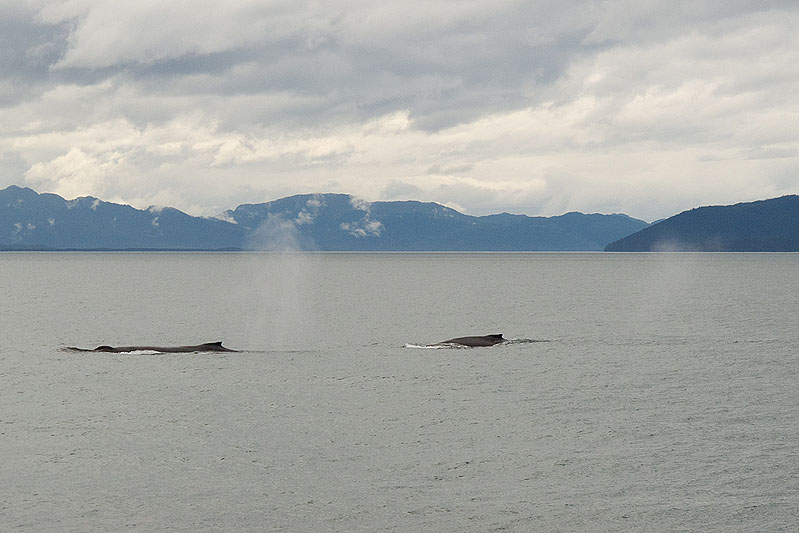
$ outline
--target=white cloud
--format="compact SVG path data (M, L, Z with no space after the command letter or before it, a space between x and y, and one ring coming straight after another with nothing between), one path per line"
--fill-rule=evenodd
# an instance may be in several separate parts
M323 207L324 203L320 197L315 195L308 199L304 208L299 212L297 217L293 222L298 225L312 224L318 215L320 208Z
M44 191L53 192L68 198L72 198L94 192L100 193L106 191L105 178L117 168L124 165L124 159L121 154L115 152L107 153L102 157L98 157L88 154L78 148L74 148L48 162L40 162L33 164L25 175L25 182L33 187Z
M370 220L368 217L360 221L352 223L343 223L340 225L341 229L353 236L360 238L371 237L379 237L384 228L383 224L381 222L374 220Z
M371 206L371 202L368 202L362 199L355 196L350 197L350 204L354 209L366 212L369 212Z
M612 1L563 3L409 1L389 4L360 1L338 3L173 1L32 0L14 11L20 34L9 40L0 78L0 101L4 127L0 135L0 169L6 185L20 182L68 197L88 195L137 205L172 205L195 214L213 215L242 202L257 202L302 192L345 192L368 200L413 198L455 206L474 214L502 211L552 215L568 210L624 212L651 220L700 204L742 201L799 191L799 100L799 7L791 2L710 1L694 3ZM315 215L311 205L297 223L310 222Z

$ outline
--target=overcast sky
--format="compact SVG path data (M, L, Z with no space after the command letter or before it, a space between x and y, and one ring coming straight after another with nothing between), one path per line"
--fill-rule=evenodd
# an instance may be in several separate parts
M624 213L650 221L700 205L737 203L799 192L799 2L756 0L683 1L614 0L600 1L378 1L188 0L0 0L0 187L16 184L72 198L89 195L137 206L171 205L193 214L212 215L245 202L255 203L306 192L345 192L370 201L408 199L440 202L470 214L508 212L549 216L570 211Z

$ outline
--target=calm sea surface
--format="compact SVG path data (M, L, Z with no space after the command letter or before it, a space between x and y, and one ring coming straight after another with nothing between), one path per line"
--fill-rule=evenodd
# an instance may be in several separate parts
M4 531L383 531L798 531L799 495L799 254L344 254L0 253L0 528ZM66 346L192 344L220 340L244 352L225 354L116 354L67 352ZM535 341L472 349L412 348L463 335L491 333Z

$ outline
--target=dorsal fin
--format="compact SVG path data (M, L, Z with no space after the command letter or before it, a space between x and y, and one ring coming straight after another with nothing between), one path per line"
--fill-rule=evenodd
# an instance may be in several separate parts
M214 342L204 343L201 345L206 346L217 346L221 347L222 345L222 341L218 341Z

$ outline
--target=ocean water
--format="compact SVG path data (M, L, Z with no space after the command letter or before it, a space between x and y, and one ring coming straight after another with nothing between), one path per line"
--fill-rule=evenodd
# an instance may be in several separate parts
M0 381L0 530L18 531L796 531L799 520L799 254L344 254L0 253ZM67 346L193 344L220 340L240 354L121 354L68 352ZM493 333L526 341L473 349L414 349L455 336Z

